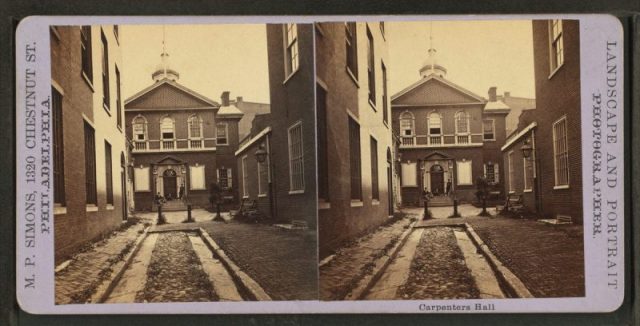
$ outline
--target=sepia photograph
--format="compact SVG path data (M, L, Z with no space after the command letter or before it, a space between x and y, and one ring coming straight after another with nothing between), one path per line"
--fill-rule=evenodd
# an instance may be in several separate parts
M582 165L580 46L580 29L578 20L557 19L549 20L519 20L388 22L316 22L316 109L317 119L319 270L320 300L417 300L585 297ZM494 310L490 304L475 310Z
M318 299L317 256L317 204L316 177L313 24L285 23L281 24L123 25L50 26L54 202L55 304L311 300Z

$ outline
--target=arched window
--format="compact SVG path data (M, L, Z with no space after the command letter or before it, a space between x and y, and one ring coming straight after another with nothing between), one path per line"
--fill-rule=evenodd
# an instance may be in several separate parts
M407 111L406 111L401 114L400 119L400 126L401 136L413 136L414 134L414 116L411 112Z
M202 138L202 120L199 116L195 115L193 115L189 117L188 122L188 126L189 138L192 139L198 139Z
M138 115L133 119L132 124L133 139L136 141L143 141L147 139L147 120L142 116Z
M456 122L456 134L469 134L470 130L469 124L470 122L469 114L463 111L461 111L457 113L456 114L455 118Z
M173 119L167 116L166 116L161 119L160 123L161 137L163 139L167 139L167 140L176 138L175 137L174 128L174 123Z
M442 133L442 119L440 115L436 112L433 112L429 114L428 119L428 131L430 135L441 135Z

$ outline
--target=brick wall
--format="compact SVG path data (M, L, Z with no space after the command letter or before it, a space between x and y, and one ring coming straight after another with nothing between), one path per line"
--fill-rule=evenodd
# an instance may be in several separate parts
M564 64L551 76L549 60L549 21L533 21L534 67L536 82L536 96L537 106L535 115L539 130L535 133L538 150L541 184L540 195L544 214L553 217L559 214L571 216L575 222L582 223L582 166L581 157L582 153L581 130L580 84L580 44L579 25L578 21L563 20L564 56ZM552 124L563 116L567 116L567 130L569 154L569 189L554 189L555 182L554 175Z
M259 184L259 175L258 162L255 153L261 145L266 151L269 147L269 140L268 136L263 136L254 142L243 151L236 156L238 176L239 183L237 188L239 195L242 200L251 200L255 201L258 209L263 216L268 217L272 217L272 208L269 195L270 189L269 183L263 184ZM281 214L275 217L276 222L290 222L286 215ZM246 183L244 178L242 161L246 157L245 161L247 174ZM267 170L267 176L270 173L268 165L268 160L261 166ZM261 194L259 192L260 186L264 187L265 192Z

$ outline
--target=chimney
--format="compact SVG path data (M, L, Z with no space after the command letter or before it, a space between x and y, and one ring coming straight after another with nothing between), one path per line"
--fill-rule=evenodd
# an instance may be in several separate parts
M489 97L489 101L494 102L497 100L497 87L493 86L491 88L490 86L488 93Z
M228 91L224 91L221 96L222 107L223 106L229 106L229 98L230 92Z
M505 90L504 94L504 98L509 98L510 96L510 92L506 92Z
M243 98L242 96L238 96L237 98L236 96L236 105L241 105L243 102Z

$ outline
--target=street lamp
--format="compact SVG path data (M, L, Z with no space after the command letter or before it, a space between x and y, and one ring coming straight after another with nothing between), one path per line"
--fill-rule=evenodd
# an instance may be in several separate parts
M264 163L268 154L263 145L261 144L254 154L256 158L256 160L260 163Z
M533 148L530 144L530 141L527 139L521 148L523 155L526 159L531 159L531 156L533 152Z
M273 200L272 178L271 173L271 167L267 165L267 170L269 174L268 181L268 199L269 201L271 218L274 218L276 214L274 211L275 207ZM267 161L267 157L269 153L265 148L264 144L260 144L258 148L254 154L258 163L261 164L265 163ZM267 143L269 140L267 137Z

